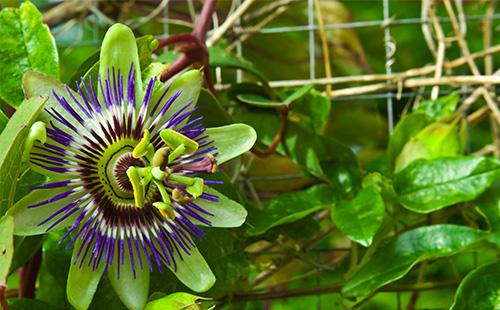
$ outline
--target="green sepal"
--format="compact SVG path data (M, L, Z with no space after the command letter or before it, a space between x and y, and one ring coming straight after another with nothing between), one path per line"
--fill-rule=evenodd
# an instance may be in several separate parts
M190 251L190 255L185 254L185 252L180 252L184 255L182 260L176 252L175 256L177 265L177 269L175 271L173 266L169 264L169 267L174 273L177 278L185 285L196 292L204 292L210 289L214 284L216 280L215 276L205 260L197 248L192 248Z
M92 255L87 255L80 268L81 255L75 265L74 261L81 245L81 240L77 239L75 243L71 260L66 289L67 297L70 304L78 310L85 310L89 308L106 265L101 261L98 265L95 270L92 270L92 263L89 267L89 260Z
M125 253L124 258L124 263L119 266L120 269L118 274L118 266L119 260L114 260L113 264L108 267L108 276L111 284L115 292L126 307L131 310L143 310L148 300L149 292L150 273L149 269L144 266L140 269L138 262L138 257L134 254L135 270L135 276L132 268L128 246L127 244L124 249ZM143 262L145 259L143 256Z
M64 192L70 190L70 187L63 187L59 188L34 190L17 202L8 210L8 214L14 218L15 225L14 234L27 236L32 235L44 234L55 219L43 225L38 224L55 212L60 209L83 196L83 193L76 193L65 198L33 208L27 208L30 206L54 197L56 195ZM63 221L50 230L52 231L58 230L70 226L78 214L73 214Z
M214 189L207 186L204 187L204 192L211 195L217 196L219 200L218 202L211 201L199 198L193 202L208 212L214 215L206 218L211 222L211 227L239 227L245 222L247 215L246 209L241 205L235 201L230 199ZM207 225L200 223L194 222L199 225Z
M245 124L238 123L225 126L209 128L205 131L209 138L209 139L214 141L214 146L217 147L218 156L216 158L218 164L221 164L229 160L241 155L252 148L257 138L257 134L253 128Z
M131 29L125 25L117 23L110 27L106 33L101 46L99 66L99 73L102 80L108 77L108 69L111 76L114 75L112 71L114 68L116 76L119 71L123 78L123 93L126 97L127 91L127 83L131 66L132 65L135 72L135 88L136 102L141 102L143 95L141 73L137 44L135 37ZM98 86L98 96L101 100L102 95Z
M176 75L166 82L157 84L160 85L154 89L151 102L155 103L162 98L159 107L164 106L169 99L181 89L181 93L175 100L170 107L160 119L159 124L163 123L171 117L174 113L178 111L190 101L197 102L203 82L203 78L202 73L198 70L189 70L189 71L182 73ZM148 113L152 111L154 105L150 103ZM189 120L185 120L179 124L183 124Z
M35 142L38 141L43 145L46 141L46 127L45 123L41 121L36 121L30 128L28 136L25 142L25 147L23 157L23 162L29 162L30 157L30 153Z

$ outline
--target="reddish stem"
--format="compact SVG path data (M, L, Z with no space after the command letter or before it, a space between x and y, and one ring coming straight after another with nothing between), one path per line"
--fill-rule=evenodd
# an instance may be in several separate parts
M1 309L6 310L10 310L10 308L7 302L6 295L5 297L5 292L6 286L2 284L1 286L0 284L0 303Z
M210 27L212 15L214 12L216 4L216 0L205 0L201 13L195 24L194 28L191 34L179 34L168 37L160 41L158 47L155 52L157 53L162 48L168 45L175 44L176 46L176 50L184 53L170 65L170 67L161 74L160 80L164 82L174 75L191 65L192 65L196 68L203 68L203 70L208 88L213 95L218 96L212 82L211 75L210 77L208 50L205 43L208 30Z
M173 76L181 71L189 65L189 59L187 55L183 54L172 63L167 70L162 72L160 79L163 83L164 82Z
M263 151L259 150L254 147L251 151L252 151L252 153L260 157L267 157L272 155L276 150L279 144L283 138L287 120L288 113L288 109L286 108L281 112L280 117L280 125L271 145L267 149Z
M205 0L202 10L198 19L195 24L192 34L196 37L200 39L200 41L205 42L208 31L212 20L212 16L215 10L216 0Z
M19 297L23 298L34 298L35 296L36 281L40 267L41 263L42 255L41 249L39 249L31 259L19 269Z
M176 34L163 39L159 41L158 47L154 52L156 53L162 48L168 45L181 43L187 41L191 43L197 44L199 40L197 37L192 34Z

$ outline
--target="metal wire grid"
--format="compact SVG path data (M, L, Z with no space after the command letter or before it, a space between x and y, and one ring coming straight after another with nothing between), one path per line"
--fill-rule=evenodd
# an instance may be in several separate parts
M385 74L392 74L392 68L394 56L396 52L395 43L391 35L391 27L398 25L415 25L429 22L421 18L411 18L399 19L391 18L390 0L379 0L381 9L383 16L383 20L375 20L355 21L346 23L328 24L324 25L324 30L345 29L351 29L371 27L384 27L383 45L385 46ZM308 21L307 25L302 25L282 27L265 27L259 30L255 33L266 34L275 34L302 31L308 31L309 79L312 83L316 78L316 32L319 31L319 27L315 22L316 19L314 7L314 0L301 0L307 3L307 15ZM389 91L385 93L357 95L335 99L338 100L363 100L386 99L388 128L389 134L393 131L395 120L393 99L397 96L394 92ZM75 47L78 46L98 46L100 43L100 39L94 36L93 40L81 41L77 43L58 40L58 46L62 47L67 46ZM484 15L465 15L467 21L477 21L484 20L488 17ZM215 68L215 81L221 84L222 78L221 68ZM241 56L243 53L243 45L241 41L237 41L236 48L236 54ZM163 18L168 21L169 13L169 5L167 4L163 11ZM401 309L401 296L397 291L396 300L397 309ZM163 31L165 36L169 35L170 31L168 23L164 23ZM243 81L243 73L238 69L236 77L237 82ZM245 32L241 27L241 21L239 18L233 28ZM405 98L414 96L414 92L403 92L400 97ZM241 6L242 0L233 0L232 4L236 7ZM215 13L214 16L214 28L219 27L219 21ZM321 301L320 296L318 294L316 308L321 310ZM500 14L493 14L489 18L496 20L500 20ZM440 22L448 22L451 20L447 17L440 17ZM95 23L95 33L98 33L97 23ZM289 82L294 80L287 81L270 81L273 82ZM319 285L319 276L316 280L316 284ZM446 93L446 91L441 91L441 93ZM311 252L321 252L319 250Z

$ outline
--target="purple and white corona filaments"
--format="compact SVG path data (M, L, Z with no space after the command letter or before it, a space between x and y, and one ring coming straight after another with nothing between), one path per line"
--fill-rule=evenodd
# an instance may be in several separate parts
M77 85L79 97L66 86L66 93L52 93L67 114L63 115L57 109L51 108L45 110L52 117L47 127L47 141L34 147L31 152L31 163L59 175L62 179L40 186L40 189L65 188L51 198L32 204L28 208L41 208L57 201L65 201L63 205L39 224L50 224L48 230L69 218L75 218L63 238L70 240L68 246L76 244L73 264L90 266L94 269L112 266L118 270L118 278L126 255L135 276L136 269L149 268L152 272L154 265L161 271L165 265L174 270L186 255L190 255L195 245L191 237L203 237L203 230L196 225L210 226L214 215L199 205L198 200L218 204L218 197L207 193L204 189L207 184L216 182L201 179L198 175L202 173L214 173L217 168L217 149L200 122L201 117L191 117L197 108L192 99L175 111L170 110L183 90L178 90L169 98L165 98L168 88L164 91L156 102L152 100L156 82L155 77L149 81L142 100L136 96L134 71L132 67L126 76L113 68L109 68L107 77L98 79L97 85L99 93L94 90L92 80Z

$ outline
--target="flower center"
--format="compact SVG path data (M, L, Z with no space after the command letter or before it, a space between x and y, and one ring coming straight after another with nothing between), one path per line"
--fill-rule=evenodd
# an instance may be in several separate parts
M113 177L116 181L116 182L120 189L133 195L133 187L127 175L127 169L134 166L137 167L145 167L146 164L143 159L134 158L132 152L128 152L123 154L117 161L113 169Z

